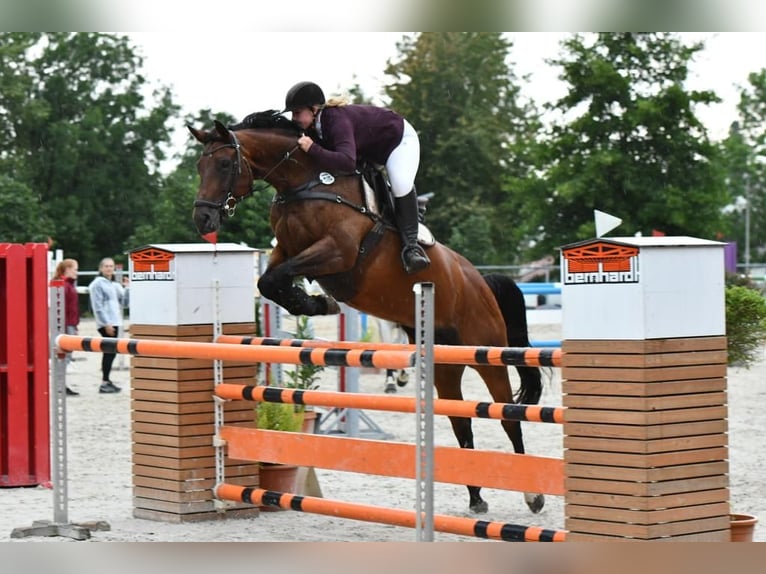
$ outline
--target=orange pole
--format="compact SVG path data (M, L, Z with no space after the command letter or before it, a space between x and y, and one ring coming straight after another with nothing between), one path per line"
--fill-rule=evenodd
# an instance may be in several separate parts
M216 486L215 493L219 499L244 502L249 504L273 506L298 511L413 528L416 526L416 513L412 511L375 506L266 490L224 483ZM564 542L566 538L566 531L540 528L437 514L434 517L434 529L439 532L506 541Z
M529 366L541 366L560 367L562 355L561 348L494 347L439 345L434 345L434 363L442 364ZM257 346L329 348L379 350L403 350L416 351L416 346L391 343L376 343L345 341L326 341L311 339L285 339L231 335L220 335L216 341L221 343Z
M390 396L341 392L291 389L278 387L223 383L216 386L215 394L223 399L290 403L318 406L415 413L417 404L415 397ZM543 406L444 399L433 399L434 414L440 415L471 418L482 418L563 424L565 407L547 407Z
M65 351L108 352L159 357L241 361L246 362L274 362L294 364L305 364L385 368L399 369L413 366L415 362L415 353L407 350L380 350L317 348L298 348L236 345L232 344L177 341L171 341L97 337L84 337L69 335L59 335L56 339L56 346Z

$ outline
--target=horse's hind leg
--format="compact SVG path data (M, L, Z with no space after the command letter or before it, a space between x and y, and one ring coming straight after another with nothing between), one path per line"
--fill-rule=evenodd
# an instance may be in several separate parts
M458 365L434 365L434 376L435 384L439 398L457 400L462 400L461 379L465 367ZM474 441L471 418L461 417L449 417L453 432L460 448L474 449ZM487 513L488 505L482 498L480 494L481 486L467 485L469 496L469 509L476 513Z
M475 368L484 381L494 401L500 403L513 403L512 391L506 367L477 366ZM515 454L525 454L521 424L519 421L503 420L501 424L512 444ZM537 513L542 510L545 500L543 494L535 493L524 493L525 502L533 513Z

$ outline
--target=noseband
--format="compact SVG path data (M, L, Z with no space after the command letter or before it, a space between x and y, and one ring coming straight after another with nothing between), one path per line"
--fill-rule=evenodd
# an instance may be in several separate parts
M235 150L236 160L231 168L226 189L226 196L224 200L219 202L215 202L201 199L195 199L193 207L207 207L222 211L230 218L234 215L237 204L245 198L257 191L253 185L248 192L240 196L234 195L234 187L242 172L242 164L243 160L241 150L241 145L236 136L235 131L229 131L231 141L202 154L204 156L211 157L217 152L223 149L232 148ZM283 162L287 161L296 150L300 148L298 144L286 153L275 166L270 169L264 176L258 179L266 180L270 174L274 172ZM255 181L255 177L250 166L249 162L245 161L244 163L249 173L251 182Z
M249 195L253 194L253 189L241 196L234 196L234 185L242 173L242 161L241 146L234 132L230 132L231 143L223 144L201 155L211 157L217 152L223 149L234 148L236 155L236 160L231 167L226 192L226 196L224 200L219 202L215 202L199 199L194 200L194 207L209 207L223 212L231 218L234 214L237 203ZM245 163L253 181L252 172L249 165L246 161Z

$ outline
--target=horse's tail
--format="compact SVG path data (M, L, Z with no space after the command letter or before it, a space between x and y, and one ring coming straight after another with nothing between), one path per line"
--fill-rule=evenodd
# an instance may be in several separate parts
M494 273L483 276L485 281L493 292L499 306L506 325L508 345L512 347L530 347L526 311L526 305L523 293L514 280L508 276ZM515 367L520 377L520 388L517 394L517 402L521 404L538 404L542 391L542 386L540 369L536 367Z

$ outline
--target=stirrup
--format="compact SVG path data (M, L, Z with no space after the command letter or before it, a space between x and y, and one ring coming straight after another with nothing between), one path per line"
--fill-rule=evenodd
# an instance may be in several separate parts
M414 274L426 268L430 265L430 260L421 246L416 243L405 245L401 253L401 256L404 269L407 274Z

